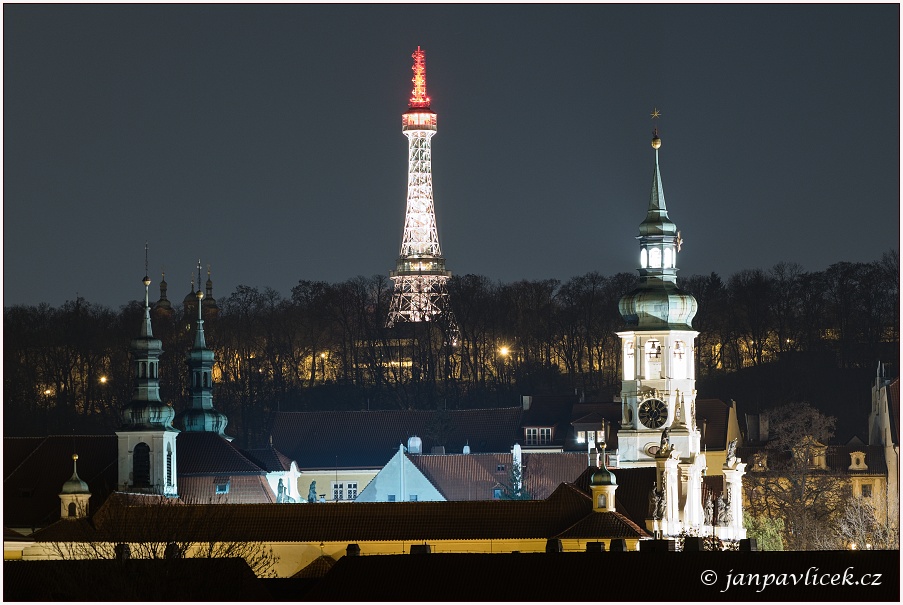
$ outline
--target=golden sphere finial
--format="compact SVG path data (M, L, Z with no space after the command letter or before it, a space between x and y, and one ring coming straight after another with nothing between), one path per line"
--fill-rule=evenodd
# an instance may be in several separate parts
M78 454L73 454L72 457L73 461L76 461L78 458Z
M196 293L196 297L197 297L199 301L204 298L204 293L199 289Z
M656 133L653 137L651 144L654 149L658 150L661 146L661 140Z

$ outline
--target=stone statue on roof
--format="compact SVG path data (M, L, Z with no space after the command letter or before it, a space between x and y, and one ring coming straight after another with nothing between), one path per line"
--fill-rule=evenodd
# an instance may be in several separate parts
M726 461L726 465L729 467L733 467L737 461L736 450L738 441L736 437L729 442L727 450Z
M705 503L704 508L704 525L713 525L714 507L711 492L708 492Z
M309 489L307 500L309 503L313 503L317 502L316 483L315 480L311 482Z

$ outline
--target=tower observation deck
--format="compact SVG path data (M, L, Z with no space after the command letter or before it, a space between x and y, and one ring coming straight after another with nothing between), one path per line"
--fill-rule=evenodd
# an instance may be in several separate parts
M457 339L457 326L448 303L447 281L452 274L446 269L439 243L434 206L431 167L431 137L436 134L437 114L430 109L430 99L426 93L425 52L419 46L413 54L413 89L408 110L402 114L402 131L408 139L408 177L406 210L402 243L395 271L390 272L394 287L387 323L389 328L400 322L442 322L447 329L447 337L451 340Z

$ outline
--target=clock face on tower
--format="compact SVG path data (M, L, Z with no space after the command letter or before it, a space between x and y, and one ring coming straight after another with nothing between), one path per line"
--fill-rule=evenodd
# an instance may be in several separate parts
M668 406L661 400L652 398L644 401L638 406L638 417L641 423L646 427L652 429L657 429L661 427L666 423L668 416Z

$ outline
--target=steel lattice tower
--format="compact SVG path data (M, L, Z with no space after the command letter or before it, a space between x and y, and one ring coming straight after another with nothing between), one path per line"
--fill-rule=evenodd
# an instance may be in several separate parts
M408 109L402 116L402 131L408 139L408 179L406 212L402 244L395 271L390 272L394 287L387 325L391 327L400 322L443 322L447 329L447 338L452 342L457 341L457 326L448 303L447 282L451 274L445 267L445 258L441 255L434 208L431 168L431 138L436 133L437 114L430 109L430 99L426 93L425 52L419 46L413 54L413 90Z

